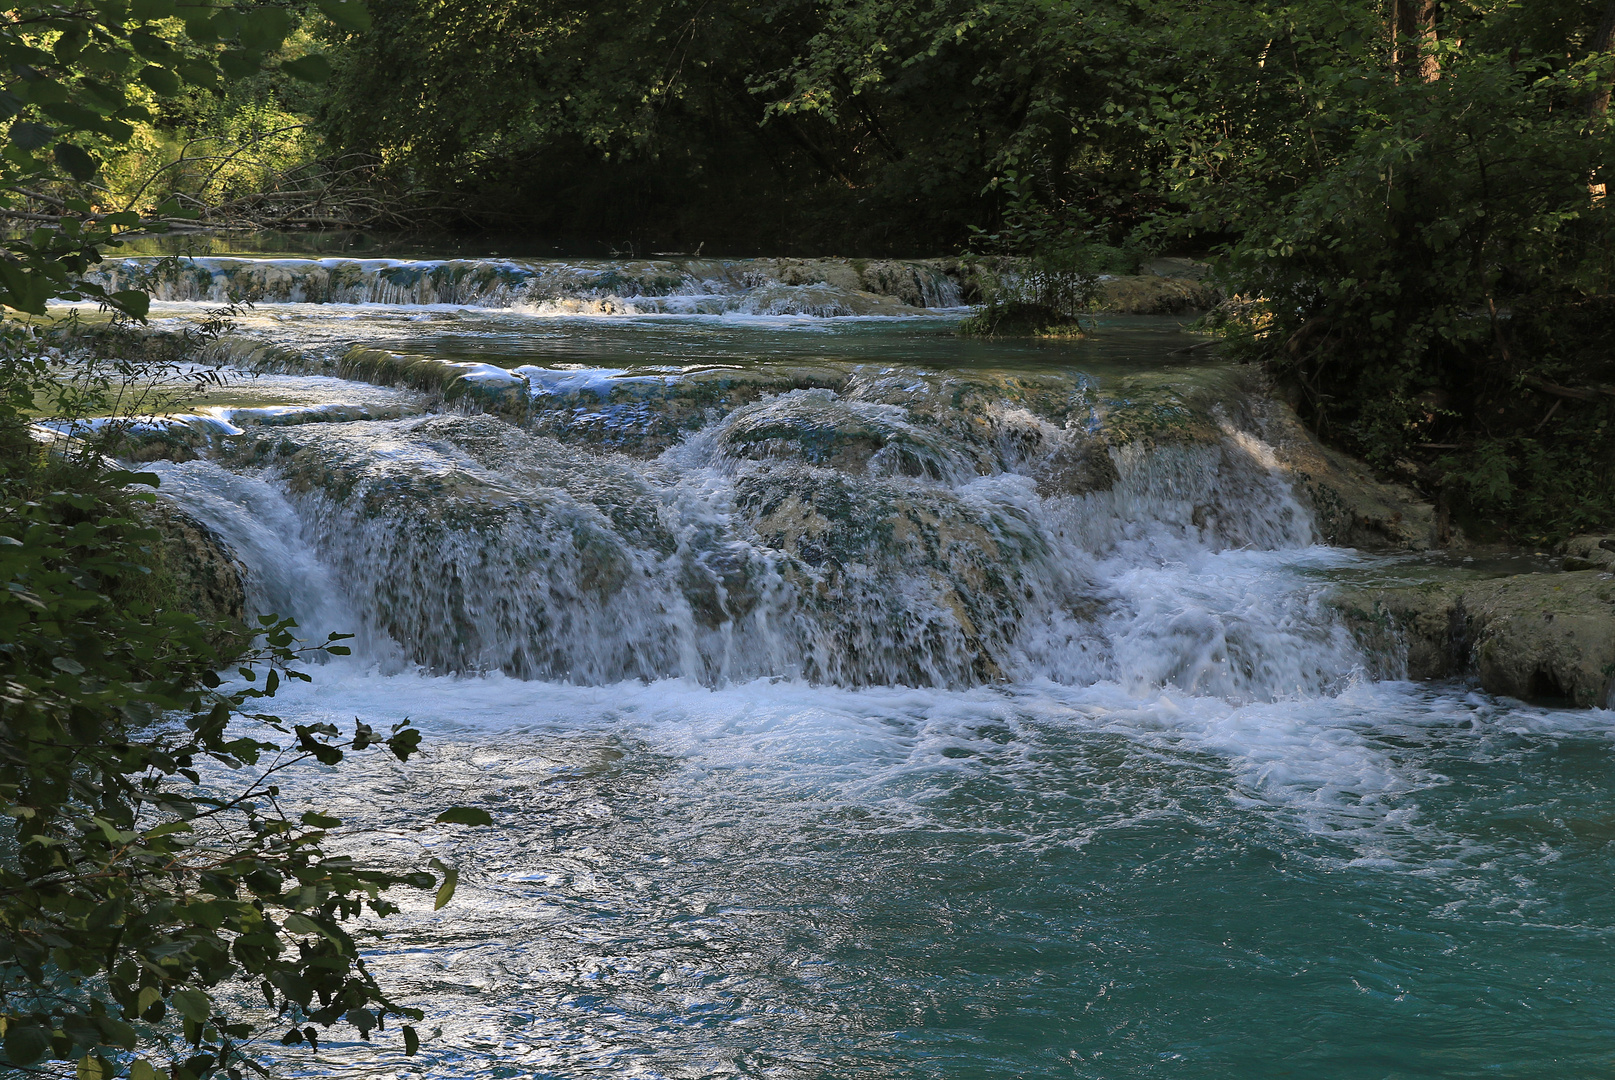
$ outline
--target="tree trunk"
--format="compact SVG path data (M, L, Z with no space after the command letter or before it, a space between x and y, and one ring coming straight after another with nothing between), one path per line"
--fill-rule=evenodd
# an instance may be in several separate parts
M1615 42L1615 0L1607 0L1601 22L1590 43L1589 53L1595 55L1610 52ZM1597 86L1589 97L1587 111L1589 118L1607 114L1611 97L1611 81L1606 78Z
M1424 0L1419 17L1420 36L1422 41L1420 65L1420 76L1424 82L1432 82L1440 77L1440 61L1435 49L1439 39L1438 25L1441 14L1440 0Z
M1399 79L1403 77L1430 82L1440 77L1439 61L1434 52L1434 46L1438 40L1438 24L1440 16L1440 0L1392 0L1393 63Z

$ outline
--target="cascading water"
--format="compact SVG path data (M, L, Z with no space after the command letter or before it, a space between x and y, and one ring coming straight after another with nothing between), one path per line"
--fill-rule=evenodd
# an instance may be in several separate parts
M109 261L94 276L109 288L143 288L159 300L372 304L446 304L493 308L520 308L543 313L644 314L654 313L848 316L958 307L960 289L934 262L867 261L856 265L837 260L697 260L592 263L472 260L322 259L207 257L132 258Z
M287 1050L286 1068L356 1076L965 1077L1565 1076L1594 1074L1608 1058L1615 902L1597 883L1615 872L1605 819L1615 768L1608 712L1546 712L1453 686L1377 682L1325 601L1332 579L1417 571L1418 563L1320 545L1308 497L1283 465L1284 417L1242 370L1185 359L1175 325L1122 319L1081 344L961 342L944 319L724 315L572 316L520 283L489 307L444 308L445 293L337 293L329 266L278 261L286 286L243 318L235 355L262 368L190 410L224 424L155 423L134 444L168 496L220 535L242 563L255 609L292 615L314 636L353 631L356 650L275 699L298 722L416 722L428 736L418 763L344 765L340 790L315 766L283 777L282 799L336 812L356 855L404 867L436 856L460 866L461 893L443 913L407 896L402 924L369 960L378 977L428 1014L421 1058L324 1042L317 1062ZM427 824L443 806L485 805L497 825L469 831ZM396 375L436 364L483 379L478 393ZM158 305L179 318L203 301Z
M853 371L843 389L788 390L735 408L651 460L575 447L488 416L451 415L282 427L222 451L225 462L252 462L253 481L206 462L168 466L171 492L234 542L263 591L257 607L294 614L322 634L347 618L386 654L436 673L488 672L589 684L672 677L713 685L770 677L853 685L965 686L1008 679L1169 685L1248 700L1318 692L1348 676L1356 660L1350 644L1282 571L1283 555L1311 545L1312 525L1255 435L1230 428L1195 442L1109 447L1099 405L1059 404L1064 424L1030 413L1018 399L982 414L931 400L982 389L968 380L885 371L875 378ZM1244 576L1213 584L1222 567L1267 558L1276 574L1257 603ZM295 524L268 546L249 539L269 507ZM237 521L220 522L222 491L234 491ZM331 580L342 581L346 605L330 606ZM1005 385L1045 409L1054 398Z

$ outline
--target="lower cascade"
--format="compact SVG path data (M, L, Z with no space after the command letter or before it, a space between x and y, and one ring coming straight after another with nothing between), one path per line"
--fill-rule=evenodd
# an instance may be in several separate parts
M1105 317L1087 339L1020 341L956 336L957 311L856 315L750 310L744 281L714 311L593 307L428 294L365 300L395 273L319 297L275 296L326 271L286 265L240 269L264 288L209 347L203 388L110 434L127 464L150 472L215 588L196 590L219 610L293 617L306 640L353 633L352 656L331 656L267 703L285 723L384 733L408 718L422 749L406 763L369 751L339 765L274 766L275 799L287 813L331 815L330 850L403 873L436 862L459 873L451 905L394 889L403 908L363 953L387 992L423 1014L418 1055L392 1058L383 1037L269 1047L285 1075L467 1077L933 1078L1330 1076L1450 1077L1596 1075L1608 1056L1610 890L1608 809L1610 712L1531 705L1508 693L1603 705L1610 668L1599 652L1615 591L1603 571L1526 572L1438 551L1434 512L1317 444L1251 370L1214 359L1171 318ZM159 332L207 314L228 276L208 271L154 306ZM228 789L241 773L199 760L203 784ZM485 811L492 824L470 827L440 818L451 806ZM1588 564L1613 554L1591 537L1573 554Z
M1254 701L1339 687L1361 660L1296 568L1337 557L1313 546L1317 529L1262 435L1256 400L1212 406L1158 386L1155 401L1108 400L1082 375L1007 378L848 368L838 388L785 389L724 412L709 407L700 426L654 455L536 432L490 415L456 413L276 426L222 439L212 458L156 465L165 491L227 540L245 565L256 609L294 616L310 632L358 630L364 654L391 671L413 665L435 674L489 672L583 684L679 677L714 686L772 676L816 683L955 687L1039 678L1081 686L1101 680ZM662 383L656 400L592 402L602 413L677 401ZM642 386L626 379L595 396L633 396ZM580 404L570 414L577 432L594 428Z

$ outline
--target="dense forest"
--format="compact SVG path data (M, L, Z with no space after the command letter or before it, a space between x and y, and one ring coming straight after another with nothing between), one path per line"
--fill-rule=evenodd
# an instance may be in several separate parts
M0 1034L9 1063L75 1059L79 1078L240 1076L253 1030L229 1020L208 995L246 972L287 1024L282 1042L318 1041L316 1025L349 1024L362 1035L410 1016L372 982L343 920L395 910L379 891L394 884L454 892L453 874L367 875L320 847L333 818L279 818L266 790L182 798L166 787L204 757L231 767L282 751L331 763L368 748L413 753L415 734L288 727L255 710L301 657L274 619L241 670L254 689L219 691L217 630L153 601L150 520L128 490L150 480L41 452L26 430L42 403L61 393L32 322L53 299L97 300L131 323L146 316L146 295L101 290L82 276L129 232L174 227L404 230L529 236L571 255L674 253L1018 256L1055 273L1131 272L1155 253L1206 258L1226 301L1199 324L1235 359L1264 366L1274 384L1323 438L1421 490L1468 538L1532 547L1615 522L1615 221L1607 194L1615 0L985 0L676 0L590 4L545 0L264 1L91 0L13 5L0 16L0 105L9 126L0 165L0 214L10 226L0 259L0 562L11 585L0 606L0 789L12 818L0 867ZM127 1056L167 1014L184 1022L164 1068ZM189 718L172 739L119 741L101 737L176 712ZM229 719L256 716L264 740L230 734ZM147 831L153 813L179 824Z
M163 217L165 206L215 224L448 230L534 237L565 253L1016 254L1123 273L1159 251L1213 258L1231 306L1214 319L1237 355L1263 362L1322 435L1435 498L1475 536L1537 543L1615 515L1605 478L1614 372L1603 336L1614 253L1605 184L1615 6L1602 1L1380 0L1254 4L1228 0L1094 0L1084 3L680 2L615 4L401 2L185 9L150 25L168 45L121 69L52 45L64 104L27 104L13 75L13 156L63 118L66 107L128 116L79 140L100 166L86 190L97 209ZM13 187L13 221L52 220L68 191ZM223 60L212 80L184 66Z

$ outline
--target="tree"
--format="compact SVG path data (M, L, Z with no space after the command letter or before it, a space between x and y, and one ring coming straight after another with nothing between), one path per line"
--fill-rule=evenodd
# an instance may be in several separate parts
M276 804L275 775L303 760L335 765L352 753L385 751L406 760L420 740L407 721L379 734L361 723L346 738L329 725L291 725L258 710L310 651L345 652L338 635L309 649L296 642L293 623L267 616L249 636L260 643L242 653L237 627L205 623L166 604L157 581L159 537L143 505L156 478L107 468L91 445L40 445L31 422L51 400L76 409L94 403L63 391L61 368L43 357L35 329L8 318L0 330L0 641L0 1064L38 1071L41 1061L63 1061L80 1080L241 1078L268 1026L287 1042L316 1041L319 1026L348 1023L362 1035L420 1015L391 1001L365 967L346 921L397 910L384 894L395 885L438 889L438 907L452 895L455 875L379 873L326 850L324 842L339 821L313 811L290 819ZM43 314L50 299L95 299L122 318L143 318L148 298L137 292L106 293L81 276L123 230L145 224L138 214L99 211L95 179L101 155L116 154L145 112L131 97L136 84L162 95L219 87L271 64L293 18L283 4L183 5L170 0L106 0L82 5L26 4L0 14L0 105L11 122L0 160L0 207L14 220L30 220L25 205L45 203L60 213L0 250L0 302L14 311ZM217 991L244 984L264 997L268 1020L224 1002ZM319 9L350 29L366 25L358 0L320 0ZM245 775L232 794L213 794L201 787L203 767ZM318 80L330 69L321 56L281 64L298 77ZM486 813L459 807L441 821L485 823ZM241 681L227 688L217 670L230 664ZM419 1041L407 1023L400 1029L407 1053Z

